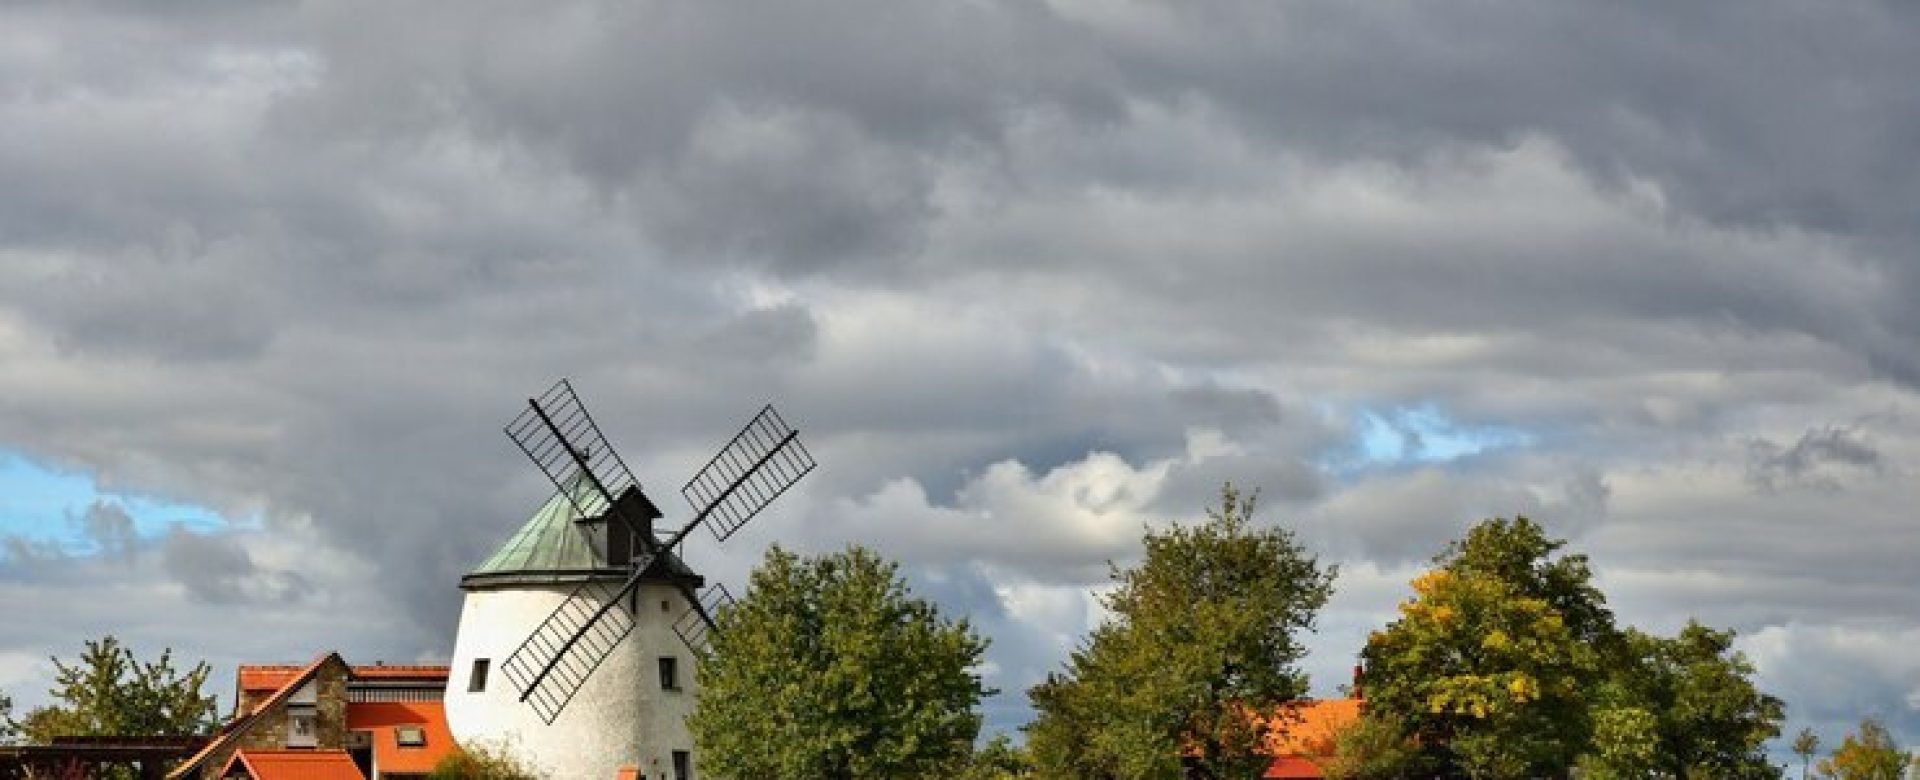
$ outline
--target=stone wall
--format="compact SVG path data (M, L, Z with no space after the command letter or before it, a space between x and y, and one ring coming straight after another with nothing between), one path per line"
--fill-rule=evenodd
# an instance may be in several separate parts
M200 765L199 776L205 780L217 780L222 769L236 750L286 750L289 725L287 701L281 700L250 717L240 730L221 738L225 742ZM350 674L350 668L336 656L328 659L313 673L316 692L316 750L345 749L347 738L347 684Z

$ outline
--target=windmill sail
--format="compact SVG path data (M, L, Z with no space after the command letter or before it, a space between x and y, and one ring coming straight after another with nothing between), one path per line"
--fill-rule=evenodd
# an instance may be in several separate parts
M682 489L683 495L697 513L690 526L706 522L718 541L724 541L816 466L815 461L798 439L798 432L786 423L769 404L757 415L704 467Z
M694 528L706 523L717 539L725 540L817 465L791 428L770 405L764 408L681 490L697 511L696 516L665 541L652 537L651 521L657 513L620 457L607 442L566 379L538 398L529 399L528 408L506 426L506 432L555 485L583 518L619 517L641 542L623 584L593 579L575 589L502 663L502 672L547 724L552 724L597 668L636 625L630 597L657 561L672 561L671 552ZM691 608L672 626L677 636L697 653L703 650L714 612L733 600L720 585L698 594L684 579L672 578Z
M619 455L608 443L597 425L578 398L569 381L563 378L538 398L529 400L528 406L505 427L506 433L572 503L580 517L598 517L615 508L615 498L630 489L639 490L640 485ZM637 533L641 520L621 515L622 519ZM592 489L581 489L583 482Z
M580 586L531 633L500 667L523 699L550 725L577 691L634 626L633 612L620 606L638 581L634 576L621 586L607 581L590 581Z

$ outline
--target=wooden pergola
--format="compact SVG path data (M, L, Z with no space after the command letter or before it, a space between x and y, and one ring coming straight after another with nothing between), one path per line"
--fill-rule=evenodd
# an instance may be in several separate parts
M52 744L0 746L0 780L52 779L63 780L83 780L100 777L109 767L126 767L132 769L140 780L160 780L172 765L189 756L206 743L207 737L192 736L110 737L56 737Z

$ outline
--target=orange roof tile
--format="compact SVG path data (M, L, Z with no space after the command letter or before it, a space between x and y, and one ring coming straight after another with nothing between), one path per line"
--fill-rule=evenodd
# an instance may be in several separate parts
M277 690L293 677L298 676L305 667L288 665L240 665L238 669L238 687L244 691L268 691Z
M623 766L618 769L615 780L638 780L639 775L637 766Z
M247 664L238 666L238 687L244 691L275 691L304 670L305 666L276 664ZM439 665L377 665L351 667L351 676L355 679L399 679L444 680L449 677L450 667Z
M1330 700L1308 700L1285 706L1267 721L1272 729L1266 744L1269 754L1278 757L1296 756L1319 757L1332 755L1335 741L1339 733L1358 721L1364 705L1364 699L1334 699Z
M353 679L403 679L444 680L449 677L451 667L443 665L378 665L374 666L355 666L350 669Z
M1326 776L1321 766L1309 759L1298 757L1283 757L1275 759L1262 776L1262 780L1312 780Z
M374 766L378 773L425 773L431 771L437 762L457 747L446 724L444 705L440 702L352 702L347 707L347 729L370 732L374 751ZM412 747L399 745L396 726L420 726L424 732L424 746Z
M236 763L240 764L254 780L366 780L348 754L341 750L266 750L258 751L242 750L236 752L222 771L223 775L230 773Z

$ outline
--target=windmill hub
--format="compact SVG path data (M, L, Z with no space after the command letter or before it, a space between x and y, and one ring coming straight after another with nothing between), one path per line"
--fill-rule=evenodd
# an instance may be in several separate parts
M646 778L695 778L698 757L685 724L697 693L692 669L716 612L732 602L723 586L710 586L676 553L694 528L705 526L722 542L813 468L814 460L771 406L764 408L682 488L692 518L663 535L655 526L664 516L609 445L567 381L562 380L507 425L507 433L553 483L557 491L497 551L460 582L466 592L445 705L449 726L457 739L505 746L557 780L612 778L620 766L637 766Z

